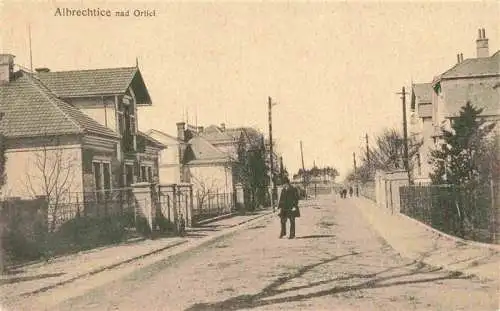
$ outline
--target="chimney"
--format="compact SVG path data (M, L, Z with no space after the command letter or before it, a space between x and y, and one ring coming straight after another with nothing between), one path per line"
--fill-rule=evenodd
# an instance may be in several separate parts
M460 62L463 62L464 58L463 60L463 53L460 53Z
M48 68L43 67L45 68L37 68L34 70L38 73L45 73L50 72L50 69Z
M461 60L460 59L460 54L457 54L457 64L460 64Z
M13 78L14 66L14 60L15 56L10 54L0 54L0 84L5 84L9 83L12 79Z
M221 123L220 125L221 131L223 131L224 132L226 128L225 123Z
M178 122L177 124L176 122L177 128L177 137L180 141L184 142L185 140L185 122Z
M489 51L488 40L486 37L485 33L485 29L484 28L478 30L478 39L476 40L477 54L477 58L482 58L489 57Z

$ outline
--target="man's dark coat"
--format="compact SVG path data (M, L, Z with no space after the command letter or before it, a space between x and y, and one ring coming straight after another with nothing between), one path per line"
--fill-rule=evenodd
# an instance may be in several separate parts
M284 188L281 193L278 205L278 207L280 210L280 216L283 217L295 217L298 215L294 213L293 214L292 210L294 207L298 209L299 194L297 189L295 187L289 186L288 188Z

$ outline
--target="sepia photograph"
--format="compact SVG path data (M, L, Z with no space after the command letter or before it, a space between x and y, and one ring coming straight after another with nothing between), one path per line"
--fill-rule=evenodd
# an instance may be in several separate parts
M144 0L0 0L0 311L128 310L191 311L310 311L500 311L500 2L495 0L272 1Z

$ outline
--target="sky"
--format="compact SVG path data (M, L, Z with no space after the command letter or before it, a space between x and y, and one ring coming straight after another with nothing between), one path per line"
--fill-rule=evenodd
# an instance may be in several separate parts
M400 92L403 85L408 89L412 82L431 82L434 77L456 64L456 53L463 53L465 59L475 57L477 29L485 27L491 54L499 49L499 31L500 1L422 2L381 1L333 2L210 2L80 1L64 2L56 1L36 2L0 0L0 52L14 54L18 65L30 68L28 24L30 24L33 68L48 67L51 71L135 66L137 60L153 102L153 107L140 108L139 129L146 130L153 128L175 135L177 122L188 119L191 124L205 125L225 123L227 127L254 126L268 134L267 100L269 96L278 104L273 107L273 138L289 172L294 173L301 167L300 141L303 142L305 167L329 165L337 168L343 178L353 166L353 151L357 154L359 164L367 133L371 142L386 128L402 129L402 114ZM54 16L57 8L86 9L108 9L112 11L154 10L155 17L72 17Z

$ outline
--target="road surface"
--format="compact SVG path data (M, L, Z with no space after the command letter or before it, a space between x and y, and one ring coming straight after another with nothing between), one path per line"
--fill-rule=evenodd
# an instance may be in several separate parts
M355 199L341 199L330 196L324 196L317 199L303 202L302 217L297 220L297 239L279 239L279 220L276 216L264 219L248 228L214 241L206 246L138 270L124 278L91 290L84 295L59 304L54 310L183 310L187 311L224 310L449 310L498 310L498 286L492 282L485 282L440 270L401 257L382 240L364 220L359 210L350 203Z

